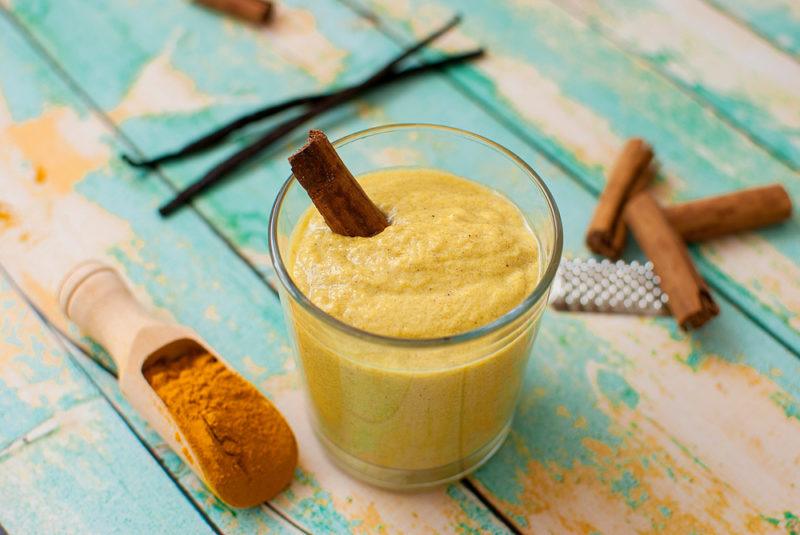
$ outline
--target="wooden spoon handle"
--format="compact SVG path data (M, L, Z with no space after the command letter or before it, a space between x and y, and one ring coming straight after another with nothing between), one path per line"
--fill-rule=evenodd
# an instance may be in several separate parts
M59 291L59 302L62 310L83 332L104 347L111 355L120 371L124 368L130 355L131 348L137 334L145 327L164 323L151 316L139 303L132 294L119 274L113 267L97 261L88 261L75 266L62 281Z

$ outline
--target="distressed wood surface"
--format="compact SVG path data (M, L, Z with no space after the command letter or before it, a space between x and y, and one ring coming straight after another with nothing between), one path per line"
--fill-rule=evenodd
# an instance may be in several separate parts
M165 474L100 392L68 357L36 316L0 273L0 466L0 524L10 533L133 533L213 533L212 528L184 497L178 488Z
M407 42L458 11L472 14L443 47L449 49L481 42L491 50L489 57L468 68L451 71L453 78L533 145L541 149L593 192L598 192L604 183L603 170L609 166L625 137L642 136L652 144L663 168L655 188L657 197L666 202L689 199L772 182L781 182L795 199L800 198L800 175L754 141L751 135L735 128L717 115L700 94L689 93L639 59L607 40L603 35L549 0L509 0L489 5L479 0L410 0L402 3L389 0L349 0L386 22L385 30ZM800 350L800 244L800 213L796 209L792 220L782 226L705 243L693 250L702 273L715 289L730 298L750 316L795 350Z
M601 0L597 2L572 0L560 3L578 18L595 27L624 49L637 55L668 76L688 92L693 92L713 106L717 114L754 138L756 142L793 168L800 169L800 63L790 55L776 52L772 46L747 28L700 0Z
M69 328L54 302L57 283L70 266L83 257L100 257L120 267L142 300L161 309L163 314L192 327L224 354L230 363L274 400L291 424L301 445L300 465L293 485L266 507L233 511L210 495L152 433L133 417L119 398L115 401L193 500L226 533L274 530L283 515L302 530L313 532L363 532L391 526L398 530L451 532L461 530L504 532L504 527L461 483L399 500L394 494L376 491L336 471L317 447L307 423L276 295L194 212L184 212L165 224L154 210L170 189L159 179L142 180L114 156L124 147L98 116L87 109L1 17L0 39L4 68L0 75L0 167L3 177L0 255L4 266L43 312L61 329ZM118 390L107 381L102 386L111 393Z
M777 47L785 50L800 58L800 6L795 0L710 0L711 4L724 13L739 20Z
M524 532L787 533L800 513L800 365L797 357L722 297L722 317L692 337L678 331L671 321L548 313L537 342L510 440L470 481L517 527ZM157 177L143 177L125 168L114 155L122 148L116 136L36 56L0 62L2 146L13 147L0 160L13 180L7 203L11 221L0 233L0 257L37 303L61 326L66 326L52 303L56 276L77 256L105 255L124 269L141 296L198 330L285 412L299 437L302 467L291 489L263 509L234 513L215 501L126 405L106 373L86 361L86 371L137 431L162 455L173 476L225 531L247 531L278 512L308 531L484 531L504 529L461 484L423 496L397 496L370 489L339 474L326 462L308 429L276 301L263 282L190 211L162 223L153 211L169 190ZM149 155L256 104L353 79L398 49L360 14L332 0L283 2L274 28L249 29L185 4L138 0L97 10L80 2L10 2L15 15L119 130ZM542 123L508 106L497 86L513 93L515 85L530 93L541 85L512 78L514 68L492 78L469 68L454 71L455 85L440 75L390 88L321 120L333 137L375 124L397 121L439 121L479 132L512 148L546 177L564 216L567 255L585 255L581 240L605 166L621 134L606 136L603 129L558 131L565 124L613 123L622 131L642 125L620 112L608 119L601 101L595 112L552 88L541 102ZM297 142L291 140L197 203L198 210L251 263L266 273L266 214L288 169L284 157ZM753 246L789 238L779 232L719 242L732 262L751 262ZM197 160L164 168L167 183L185 184L232 146ZM720 125L703 161L719 162L717 146L757 150L727 125ZM663 196L680 195L695 182L668 171ZM603 60L637 82L644 75L604 48ZM446 15L446 6L410 4L422 20ZM67 171L70 179L37 183L38 168ZM759 277L778 277L780 265L770 259L755 268ZM644 89L672 103L675 87L655 84ZM400 1L380 14L405 23L408 15ZM100 34L92 37L74 30L80 20L90 20ZM32 149L44 139L66 150L54 155ZM470 44L475 14L455 44ZM737 177L746 158L735 155L727 173ZM511 30L504 43L488 43L504 53L518 33ZM779 169L770 155L762 154L756 163ZM0 48L20 56L19 41ZM718 177L709 190L731 185ZM684 146L667 151L677 158ZM487 109L474 104L477 94Z

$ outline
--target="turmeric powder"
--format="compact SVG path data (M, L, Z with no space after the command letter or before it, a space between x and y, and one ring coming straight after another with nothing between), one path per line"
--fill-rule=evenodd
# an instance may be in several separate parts
M164 403L188 443L195 458L191 458L187 449L183 453L190 463L196 463L212 491L225 502L234 507L250 507L272 498L290 483L297 461L297 445L291 430L279 411L249 383L228 369L212 355L204 352L184 355L169 359L163 358L144 367L144 376Z

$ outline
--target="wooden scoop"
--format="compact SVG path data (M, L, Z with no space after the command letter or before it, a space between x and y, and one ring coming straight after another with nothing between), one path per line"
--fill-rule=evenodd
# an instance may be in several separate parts
M258 395L267 406L254 408L267 411L276 424L274 444L259 444L258 455L268 457L255 464L260 468L242 474L221 476L210 470L212 462L188 440L162 400L144 376L142 369L159 360L200 353L209 353L234 374L238 375L212 348L190 328L158 319L147 312L134 297L115 269L96 260L78 264L64 279L59 290L59 300L62 310L83 332L105 347L116 363L120 388L125 398L220 499L235 507L249 507L270 499L291 481L297 457L296 444L291 430L283 418L264 396ZM280 456L274 454L276 446L284 448Z

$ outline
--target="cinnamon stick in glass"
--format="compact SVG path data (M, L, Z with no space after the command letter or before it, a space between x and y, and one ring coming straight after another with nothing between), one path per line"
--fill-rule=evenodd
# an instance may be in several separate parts
M751 188L723 195L705 198L669 206L663 209L665 216L674 229L687 242L700 241L728 234L757 228L777 223L790 218L792 210L792 202L785 188L778 184L761 187Z
M586 242L589 249L598 254L611 258L618 258L624 248L626 233L622 213L628 198L646 187L654 174L650 166L653 159L653 152L649 144L639 138L633 138L628 140L612 167L607 179L607 183L600 197L586 235Z
M265 0L194 0L198 3L212 9L220 11L245 21L256 24L262 24L267 22L271 19L273 12L273 2Z
M332 231L338 234L349 236L371 237L383 231L389 224L385 214L372 202L347 168L323 132L319 130L311 130L306 144L288 159L295 177L306 191Z
M713 298L707 285L697 271L688 253L685 243L671 225L665 214L650 194L646 192L640 192L627 202L624 209L624 219L647 257L653 262L654 269L661 279L661 288L669 295L668 307L682 329L697 328L703 325L719 313L719 309Z

